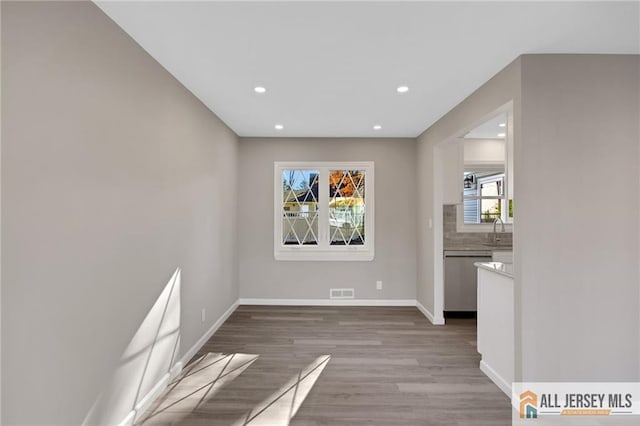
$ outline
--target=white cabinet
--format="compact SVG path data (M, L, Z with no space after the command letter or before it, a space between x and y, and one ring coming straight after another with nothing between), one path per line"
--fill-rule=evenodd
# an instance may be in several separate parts
M511 398L511 386L514 376L514 313L513 278L506 275L479 267L477 271L478 277L477 302L478 306L477 321L477 350L483 356L479 368Z

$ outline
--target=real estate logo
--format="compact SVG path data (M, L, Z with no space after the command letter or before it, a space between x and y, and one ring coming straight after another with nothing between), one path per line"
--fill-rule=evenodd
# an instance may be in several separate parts
M514 382L511 389L512 403L512 425L536 424L530 419L535 419L547 423L550 417L558 417L552 421L554 425L595 424L586 421L582 423L575 417L597 417L620 416L625 418L616 420L615 424L635 426L640 425L640 382Z
M538 399L537 394L529 390L528 390L520 394L520 401L519 412L520 418L534 419L537 418Z

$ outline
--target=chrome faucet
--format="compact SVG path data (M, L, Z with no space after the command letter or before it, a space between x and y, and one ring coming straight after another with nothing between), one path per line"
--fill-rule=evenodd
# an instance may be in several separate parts
M501 232L504 233L505 231L505 226L503 220L500 218L496 218L493 223L493 239L494 243L496 243L500 241L502 239L498 238L498 234L496 231L496 226L499 221L501 225Z

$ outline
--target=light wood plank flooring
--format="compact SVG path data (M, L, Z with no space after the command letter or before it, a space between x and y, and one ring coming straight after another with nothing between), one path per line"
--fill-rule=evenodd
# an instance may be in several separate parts
M288 307L240 306L205 345L183 373L187 380L174 383L169 390L151 409L144 425L225 425L262 424L277 426L282 423L251 417L260 412L279 391L290 389L291 400L304 398L303 392L313 384L291 421L290 425L379 425L498 426L511 424L510 401L478 368L480 357L476 350L476 324L474 319L449 319L446 326L433 326L416 308L407 307ZM320 357L330 355L329 361L316 371L318 380L293 389L290 385L318 365ZM293 404L281 397L280 402L291 412ZM209 370L212 377L197 377Z

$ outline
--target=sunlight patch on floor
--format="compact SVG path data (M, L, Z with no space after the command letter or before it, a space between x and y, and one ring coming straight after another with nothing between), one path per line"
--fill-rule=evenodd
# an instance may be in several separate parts
M195 420L199 421L210 415L216 417L216 412L207 412L212 408L210 402L215 400L216 395L224 395L224 388L244 372L258 359L260 355L207 353L188 365L177 380L171 383L166 391L153 406L140 424L150 425L155 424L185 424ZM219 417L216 421L235 426L287 426L296 414L330 360L330 355L322 355L301 369L284 384L233 423L233 417L229 418L229 424Z
M330 359L330 355L324 355L319 357L313 362L308 365L289 381L270 396L254 407L244 418L237 421L233 426L242 426L246 425L257 426L287 426L295 415Z
M258 359L258 355L246 354L225 354L209 353L204 355L187 367L181 376L169 386L168 390L153 407L143 423L149 421L153 421L155 417L162 414L171 413L171 420L175 422L190 415L209 400L226 385L231 382L243 372L254 362Z

